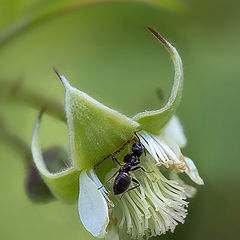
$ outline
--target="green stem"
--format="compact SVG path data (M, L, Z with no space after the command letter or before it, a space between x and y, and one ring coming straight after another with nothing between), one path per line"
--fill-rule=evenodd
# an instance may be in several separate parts
M0 140L1 140L13 149L17 150L19 153L23 154L24 160L26 164L32 161L32 156L30 147L24 142L21 138L14 134L6 127L2 118L0 118Z
M6 99L10 100L23 102L23 103L35 108L39 110L44 107L46 113L66 123L66 119L63 105L54 99L44 96L40 93L32 90L23 86L21 79L11 83L9 83L1 81L0 84L0 99Z

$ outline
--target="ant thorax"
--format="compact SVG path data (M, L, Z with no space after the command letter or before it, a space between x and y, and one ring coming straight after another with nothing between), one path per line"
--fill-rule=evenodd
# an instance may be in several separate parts
M136 156L132 154L129 153L125 155L124 160L123 158L124 163L131 162L129 163L134 163L136 160Z

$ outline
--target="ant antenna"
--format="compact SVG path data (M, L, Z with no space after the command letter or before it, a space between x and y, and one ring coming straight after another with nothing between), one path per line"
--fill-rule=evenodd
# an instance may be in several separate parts
M135 138L136 137L137 138L140 143L140 139L138 135L137 136L137 132L143 131L141 130L143 129L138 129L140 130L134 131Z

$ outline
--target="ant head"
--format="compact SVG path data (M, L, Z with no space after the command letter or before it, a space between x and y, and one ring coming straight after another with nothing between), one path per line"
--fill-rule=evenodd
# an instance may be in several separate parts
M138 157L140 157L142 155L144 148L142 144L138 141L136 142L132 145L132 152Z

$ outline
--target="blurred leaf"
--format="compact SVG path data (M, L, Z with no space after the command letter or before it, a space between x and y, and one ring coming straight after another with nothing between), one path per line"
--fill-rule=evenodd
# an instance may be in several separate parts
M165 8L169 10L180 12L185 12L187 9L188 8L184 5L184 1L174 0L146 0L143 2L151 3L157 6L159 6L163 8Z
M80 8L87 7L97 4L115 2L120 2L122 1L108 0L82 0L78 1L74 0L52 0L54 1L40 0L35 2L27 0L21 1L14 1L13 5L11 1L0 0L0 5L2 6L0 12L0 20L1 24L0 26L0 30L3 29L0 33L0 47L10 40L16 35L21 32L26 30L39 23L55 17ZM186 10L183 4L176 0L130 0L129 2L142 2L175 11L182 11ZM128 2L124 0L121 2Z

